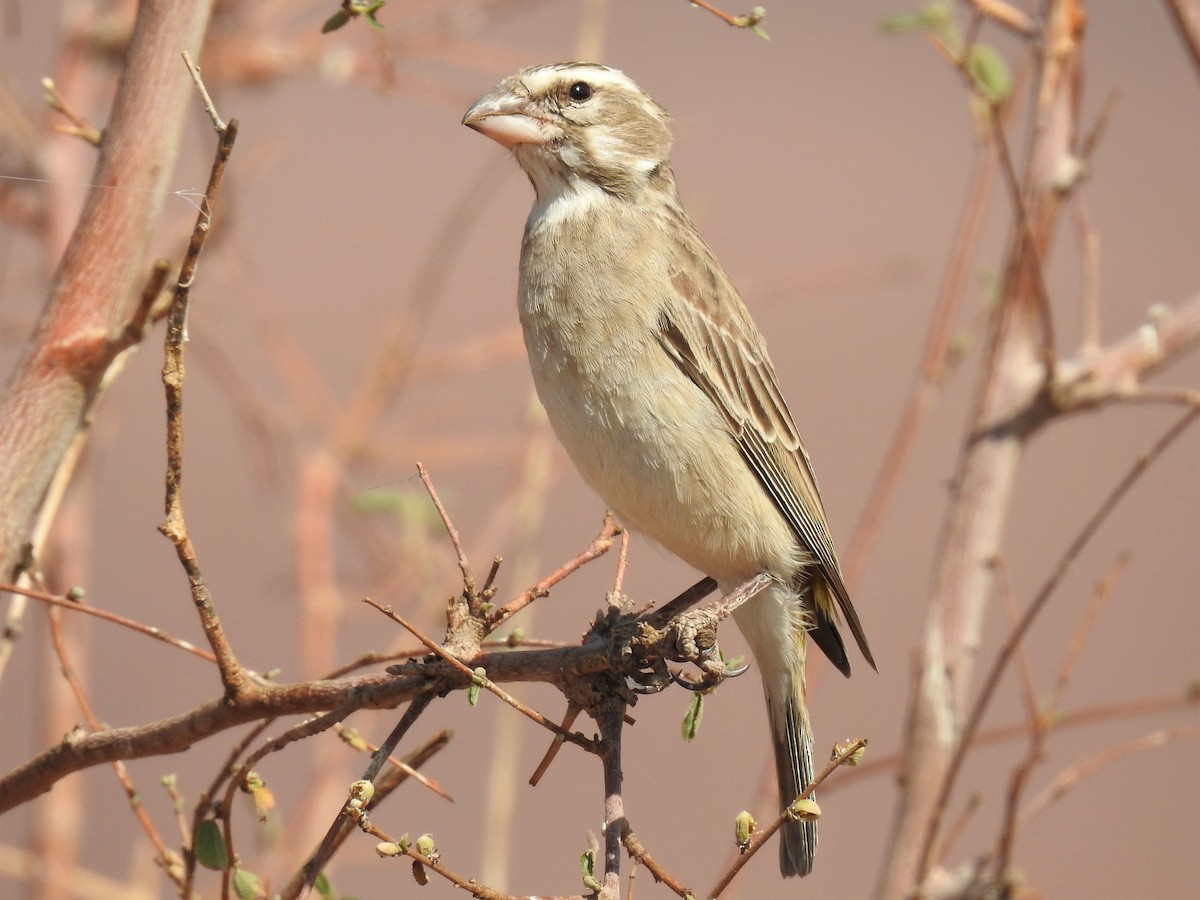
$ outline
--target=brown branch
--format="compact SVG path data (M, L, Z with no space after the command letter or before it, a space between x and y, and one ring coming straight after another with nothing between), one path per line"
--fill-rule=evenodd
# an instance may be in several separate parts
M115 759L111 764L115 776L129 803L130 809L155 850L155 862L179 888L181 880L174 870L174 864L178 862L178 857L165 843L147 809L141 801L141 794L134 784L129 772L123 761ZM95 714L72 664L63 639L61 612L52 606L48 611L51 641L58 664L59 672L68 685L78 707L93 733L104 730L105 726Z
M751 838L747 847L734 861L714 887L706 896L714 900L721 895L740 871L792 816L791 809L784 811L765 829L755 833ZM847 744L833 757L825 768L803 792L793 801L807 800L826 779L867 746L868 739L858 739Z
M940 833L940 825L948 800L976 733L1004 672L1021 642L1071 567L1094 535L1124 497L1146 471L1162 454L1200 415L1199 407L1182 417L1156 441L1149 451L1141 456L1105 499L1072 541L1052 573L1039 591L1006 641L985 678L979 696L970 711L950 760L926 831L918 866L919 884L927 874Z
M1151 310L1150 321L1104 349L1061 362L1053 394L1053 408L1042 413L1047 419L1058 413L1086 411L1107 403L1136 397L1146 391L1141 386L1142 381L1200 344L1200 294L1195 294L1173 311L1157 307Z
M471 682L442 661L424 663L416 674L398 677L388 674L374 674L342 680L257 685L232 701L223 696L173 716L142 725L116 728L92 735L70 734L61 742L0 777L0 814L36 797L68 774L118 759L133 759L182 752L200 740L236 726L273 716L304 715L329 710L353 701L357 709L390 709L413 698L431 678L446 686L465 687ZM567 677L605 672L611 667L611 648L598 642L569 648L520 651L502 650L481 655L475 662L487 669L491 681L537 681L557 684Z
M970 418L969 437L962 448L933 566L930 601L908 718L901 797L878 890L883 900L896 900L919 888L931 856L928 833L931 823L942 818L942 791L969 704L969 690L994 575L987 564L999 546L1028 431L1025 417L1045 393L1047 334L1041 321L1038 262L1047 259L1061 203L1057 164L1072 154L1078 112L1082 25L1076 0L1054 0L1047 9L1039 47L1043 48L1031 131L1032 139L1020 194L1028 229L1015 224L1000 297L990 324L984 369Z
M469 600L473 600L476 593L476 580L461 542L461 538L441 500L424 465L418 461L416 466L420 479L425 487L448 534L455 552L459 568L463 578L464 588Z
M61 596L12 584L0 584L0 593L10 593L22 595L56 607L74 611L116 624L195 655L208 662L215 662L215 658L211 652L184 640L173 637L157 627L144 624L104 609L89 605L80 600L74 600L67 596Z
M237 133L237 121L232 120L221 133L209 180L176 285L174 298L168 315L162 378L166 394L167 429L166 517L159 529L171 542L188 579L193 601L198 611L202 628L213 651L227 695L234 696L247 689L247 677L238 662L217 614L184 520L182 497L183 455L183 392L185 373L184 362L190 292L199 258L211 229L212 220L225 170Z
M363 782L372 782L401 739L428 707L435 695L426 689L413 697L400 720L382 744L359 780ZM350 820L350 806L343 806L315 852L301 868L303 885L310 889L341 843L339 836L343 828ZM345 718L350 709L337 718Z
M416 775L417 770L448 745L452 735L451 731L443 730L412 751L402 761L391 759L395 767L380 777L371 799L366 805L367 810L374 810L410 777ZM281 900L295 900L304 888L306 867L300 867L280 893ZM353 831L353 823L346 820L332 841L331 856L335 854Z
M50 107L70 121L70 126L55 125L54 130L61 133L80 138L98 149L102 145L103 135L101 131L94 126L81 114L75 111L59 91L53 79L46 77L41 80L41 86L46 90L45 101Z
M486 667L480 666L473 670L459 660L388 606L379 604L369 598L364 598L364 602L383 613L418 638L424 646L450 666L462 674L470 683L488 690L511 707L564 740L574 743L590 752L600 752L596 743L579 734L566 731L551 720L522 703L500 687L486 675Z
M1160 715L1193 708L1200 702L1200 695L1188 694L1184 696L1153 697L1118 703L1087 707L1059 713L1048 723L1052 731L1058 731L1146 716ZM823 791L825 796L857 783L863 779L894 773L902 762L901 753L878 755L845 774ZM1018 723L1010 723L979 732L974 742L976 748L996 745L1028 737L1028 723L1023 720Z
M600 755L603 765L604 809L604 859L602 900L620 900L620 864L623 833L628 827L623 804L622 737L627 705L617 692L603 698L593 714L600 729L601 743Z
M671 890L678 896L684 898L694 898L696 895L662 867L649 853L626 822L622 832L621 839L623 845L630 857L638 864L645 866L657 883L663 884ZM631 870L630 882L635 875ZM632 886L631 888L629 900L632 900Z
M984 16L1024 37L1031 37L1035 35L1036 27L1030 17L1024 12L1001 0L968 0L980 15Z
M1168 11L1188 51L1188 55L1197 71L1200 75L1200 7L1195 0L1165 0Z
M175 167L189 87L176 55L181 48L199 50L210 11L211 0L172 4L139 3L134 29L123 55L123 70L95 170L89 181L93 186L58 268L39 322L0 399L0 476L0 580L10 581L49 487L94 404L112 361L110 339L127 322L127 299L136 296L143 273L145 249L159 222L162 200Z
M489 614L488 633L493 631L534 600L548 595L551 588L589 562L608 552L611 548L615 538L621 534L623 530L611 515L606 513L601 531L585 550L504 606L492 610Z
M913 449L920 429L945 378L948 354L953 334L953 328L970 269L969 264L977 245L995 168L994 154L983 153L978 160L960 225L955 231L957 238L943 277L934 314L929 326L922 355L919 374L884 457L884 461L869 494L868 504L861 516L849 544L845 566L846 582L852 589L856 586L870 556L883 519Z
M1089 632L1111 593L1128 559L1128 554L1122 554L1109 570L1108 574L1098 587L1064 655L1051 701L1044 711L1033 710L1027 754L1012 772L997 849L994 853L993 879L1000 881L1010 869L1017 833L1019 804L1025 787L1034 770L1041 761L1047 737L1053 726L1052 721Z
M1067 768L1057 777L1022 810L1021 820L1027 822L1084 780L1108 765L1132 754L1159 747L1176 740L1194 737L1200 730L1193 726L1183 726L1175 729L1159 730L1117 746L1108 748Z
M723 11L705 0L688 0L689 4L711 13L719 18L728 25L740 28L747 28L758 31L766 15L765 10L761 7L755 7L750 13L742 15L731 14Z

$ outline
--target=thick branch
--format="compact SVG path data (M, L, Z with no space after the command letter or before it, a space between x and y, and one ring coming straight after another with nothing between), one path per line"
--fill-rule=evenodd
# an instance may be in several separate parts
M197 54L208 21L212 0L142 0L125 59L125 66L92 181L94 185L56 274L41 320L0 401L0 521L0 580L10 580L49 485L61 463L74 435L83 427L111 359L112 340L122 332L130 304L144 279L145 249L158 220L165 190L172 176L191 85L177 55L183 48Z
M0 814L34 798L71 773L116 760L131 759L181 752L195 743L230 728L270 716L313 714L353 703L358 709L390 709L413 698L431 678L448 687L466 687L472 680L444 662L437 661L414 667L414 673L401 676L375 674L356 678L251 688L231 701L221 697L179 715L143 725L117 728L94 734L70 733L63 741L0 778ZM489 679L498 682L545 682L560 685L574 676L589 675L611 669L611 648L605 643L594 641L572 648L485 653L471 662L486 669Z
M1027 431L1020 415L1035 405L1046 384L1046 358L1042 355L1041 264L1048 259L1062 198L1058 163L1074 155L1080 88L1082 12L1073 0L1056 0L1047 11L1031 150L1018 201L1020 205L1000 302L991 329L986 366L968 440L961 455L934 569L929 614L909 718L901 802L894 824L891 854L885 863L880 892L885 899L906 896L925 879L923 856L926 831L938 821L936 806L962 723L992 577L990 562L997 553ZM998 146L1007 136L995 133Z

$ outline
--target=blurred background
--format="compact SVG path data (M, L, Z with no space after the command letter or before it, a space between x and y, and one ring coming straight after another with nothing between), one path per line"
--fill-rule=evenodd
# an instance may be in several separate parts
M769 43L684 2L393 2L380 11L382 33L358 23L321 37L335 2L222 3L203 71L221 114L242 124L214 232L192 296L184 508L221 616L243 663L287 681L316 677L364 653L414 645L359 599L391 603L439 636L445 599L460 588L453 554L413 470L427 465L478 572L501 554L498 600L514 596L587 546L605 511L556 446L533 397L515 314L516 255L533 191L502 149L458 124L466 107L508 73L535 63L590 57L622 69L674 114L674 167L685 204L754 312L819 475L835 540L845 555L913 383L926 332L981 151L962 80L922 37L882 34L879 21L906 8L894 2L777 2L767 6ZM1026 796L1102 766L1020 827L1015 857L1032 897L1190 897L1200 881L1196 708L1181 708L1200 661L1200 458L1193 430L1151 469L1074 567L1025 646L1036 696L1048 695L1099 580L1124 550L1132 557L1077 661L1064 708L1100 711L1094 723L1053 733ZM925 617L929 570L977 376L985 317L1010 234L1011 202L995 179L957 326L959 359L945 380L854 593L881 672L860 663L848 682L819 659L809 665L819 757L837 740L867 736L873 771L839 772L824 791L817 871L802 883L780 881L773 847L736 881L736 897L867 897L875 884L891 822L912 665ZM1091 124L1117 95L1079 212L1097 235L1102 343L1137 330L1156 304L1180 305L1200 289L1200 83L1164 4L1099 0L1087 6L1084 121ZM599 763L567 747L536 789L526 784L550 737L486 695L473 710L457 695L426 712L411 743L450 727L456 737L426 768L456 803L410 784L374 817L391 834L433 832L447 865L511 893L579 893L579 856L603 819ZM132 3L6 1L0 5L0 177L7 204L46 204L62 228L36 239L10 215L0 222L0 370L7 375L32 327L90 174L94 150L51 130L38 79L51 74L76 109L102 125L114 89L97 40L82 70L63 71L64 48L83 31L119 38L132 19ZM174 551L161 536L164 455L160 328L111 387L98 408L92 443L60 519L50 570L55 590L82 583L91 602L197 642L203 641ZM708 697L698 740L685 744L679 729L689 698L674 690L639 702L625 744L626 812L647 850L694 890L705 891L732 860L734 815L773 807L766 718L753 674ZM1016 605L1027 605L1084 522L1138 456L1180 415L1176 408L1131 405L1055 423L1030 443L1008 520L1002 566ZM23 852L50 846L102 880L61 896L171 896L111 774L104 766L69 778L48 795L0 818L0 895L44 896ZM70 621L76 656L98 715L112 726L154 721L214 698L220 686L211 668L166 646L104 623ZM280 884L309 853L365 762L330 735L269 758L260 768L280 807L264 830L246 803L234 819L248 867ZM40 610L32 610L3 679L0 765L6 772L55 741L81 718L63 701ZM980 802L946 860L953 865L992 848L1013 768L1028 750L1021 736L976 749L948 815ZM530 637L577 641L612 586L615 555L594 562L512 621ZM178 259L208 174L214 135L197 101L155 250ZM147 809L169 836L173 814L157 781L171 771L192 800L226 758L234 733L196 745L186 755L130 763ZM1076 353L1085 268L1076 214L1067 214L1047 268L1061 355ZM408 864L376 859L373 840L355 834L330 870L339 892L360 897L409 896ZM667 600L697 575L635 536L624 589L638 601ZM1025 724L1020 682L1010 672L984 730ZM980 36L1010 61L1019 94L1029 90L1019 42L991 27ZM1003 604L991 606L980 661L989 664L1010 626ZM552 688L518 685L513 692L554 720L565 704ZM1195 353L1157 376L1158 385L1200 384ZM399 714L361 713L348 724L381 741ZM1162 703L1151 715L1119 716L1105 708ZM639 871L636 896L668 896ZM422 897L460 896L436 877ZM732 626L722 634L726 653L743 651ZM1019 114L1009 134L1018 149L1026 137ZM1124 753L1139 738L1162 746ZM196 887L215 897L211 874Z

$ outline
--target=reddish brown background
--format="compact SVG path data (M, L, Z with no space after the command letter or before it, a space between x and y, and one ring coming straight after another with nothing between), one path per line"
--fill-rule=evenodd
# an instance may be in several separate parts
M419 378L388 411L376 461L353 472L350 487L416 490L412 461L430 466L477 566L502 553L501 597L510 596L582 548L604 512L556 447L548 450L550 480L526 541L514 488L527 448L547 447L516 338L513 298L517 249L531 189L499 148L457 124L465 107L510 70L577 55L581 4L533 3L464 26L450 42L393 27L397 88L385 93L304 73L263 87L217 90L221 112L242 122L217 241L202 264L193 307L186 500L192 532L225 622L246 665L310 677L299 655L293 534L299 461L319 444L274 349L287 336L342 406L403 305L432 304L416 352L436 364L483 337L505 336L498 359ZM848 542L909 389L977 151L961 83L922 39L882 37L875 25L896 3L776 2L769 7L769 44L679 2L613 3L607 10L601 59L626 71L675 114L675 165L685 202L757 315L821 478L835 538ZM1144 323L1150 305L1181 303L1200 288L1200 86L1161 4L1106 1L1088 6L1086 120L1093 120L1111 90L1122 94L1083 196L1101 244L1102 335L1109 341ZM1133 558L1083 654L1066 704L1071 708L1182 694L1197 673L1200 494L1196 435L1191 433L1143 480L1073 571L1027 646L1039 693L1047 693L1094 584L1122 548ZM452 806L413 789L377 817L393 833L432 831L453 868L480 873L482 844L489 844L478 797L496 755L511 762L517 833L504 888L516 892L579 892L577 858L602 816L598 765L565 751L537 790L524 785L548 738L486 697L474 711L454 697L425 715L420 734L450 724L457 738L428 768L458 800ZM1030 886L1050 897L1188 896L1200 879L1196 736L1106 767L1022 830L1016 856ZM927 424L856 599L881 668L844 681L816 662L814 720L822 746L852 735L871 738L869 760L897 752L923 614L928 570L979 359L977 339ZM756 677L728 684L709 703L698 742L678 738L686 698L676 691L640 703L626 744L627 812L647 848L700 892L729 861L733 815L756 803L769 752ZM162 403L156 335L102 402L82 492L63 519L85 545L89 568L74 575L93 602L199 640L183 577L155 526L161 517ZM1031 444L1002 549L1014 596L1025 604L1104 493L1179 412L1137 406L1058 423ZM364 548L399 545L399 524L353 513L346 504L335 523L341 633L323 652L337 663L405 640L356 599L364 593L409 609L437 634L437 607L456 583L453 555L435 530L421 564L395 547L396 571L374 569ZM890 772L824 792L820 862L811 880L783 885L770 858L749 869L738 897L865 897L875 882L896 794ZM149 721L209 699L218 688L213 672L174 651L106 625L87 626L90 692L100 716L115 726ZM32 615L0 693L0 763L6 771L54 738L38 735L38 690L50 677L40 616ZM120 838L135 830L110 772L79 775L85 864L118 879L147 869L148 847ZM29 240L0 224L0 360L6 373L47 291L44 264ZM61 5L16 3L21 26L0 38L0 77L31 107L52 64ZM950 858L956 863L991 845L1010 771L1025 749L1019 741L975 752L952 813L976 790L984 801ZM603 560L540 602L522 624L532 636L572 639L583 630L611 582L612 560ZM1195 725L1195 712L1112 722L1053 736L1034 791L1078 760L1157 729ZM335 870L340 890L363 897L410 896L408 868L378 860L364 838L351 842ZM227 750L225 736L180 757L131 765L154 816L171 832L157 778L176 769L193 797ZM1065 226L1049 268L1062 353L1072 354L1078 336L1079 240ZM997 188L961 324L975 338L1007 237L1009 205ZM690 582L684 567L637 539L626 589L639 599L663 598ZM286 817L303 807L309 775L298 752L262 766ZM198 189L205 180L212 136L198 111L174 184ZM183 198L169 197L161 251L174 252L194 213ZM32 806L0 818L0 842L20 846L32 824ZM1021 699L1010 677L990 722L1020 721ZM1198 384L1200 363L1195 355L1160 376L1158 384ZM314 31L319 12L274 8L286 29ZM553 717L563 706L553 691L521 688L520 696ZM990 661L1006 617L993 607L981 659ZM377 714L353 722L378 740L396 717ZM370 49L365 29L350 28L327 42ZM456 204L467 204L448 243L436 243ZM640 872L636 896L667 896ZM417 275L435 253L435 294ZM18 880L0 871L0 895L18 894ZM281 856L294 862L310 844L298 838ZM289 870L275 857L257 868L278 877ZM150 895L169 896L165 881L149 873ZM88 153L52 137L53 154ZM459 896L437 881L421 897ZM987 32L1012 60L1016 45ZM103 98L85 108L102 123Z

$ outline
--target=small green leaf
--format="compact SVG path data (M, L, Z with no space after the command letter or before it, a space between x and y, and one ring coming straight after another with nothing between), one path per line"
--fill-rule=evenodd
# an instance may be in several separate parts
M350 21L351 17L345 10L340 9L323 23L321 30L322 34L330 33L343 27Z
M473 681L468 690L468 701L470 706L474 707L477 703L481 686L487 683L487 676L485 667L478 667L473 670Z
M384 30L383 24L379 22L376 16L378 10L382 8L385 4L384 2L377 2L363 13L369 25L380 31Z
M952 14L950 4L944 0L935 0L918 11L895 14L882 20L879 26L882 31L896 34L920 32L941 32L951 21Z
M234 870L233 881L234 891L239 900L264 900L266 893L258 876L245 870L239 868Z
M1012 88L1012 79L1006 62L996 49L989 45L977 44L972 47L968 61L968 68L980 89L993 103L1001 101L1008 96Z
M764 7L758 6L752 9L750 13L746 16L746 27L750 28L755 34L765 40L770 41L770 38L762 24L767 12Z
M195 833L193 845L196 858L199 863L207 868L218 871L225 871L229 866L229 859L224 840L220 828L214 819L209 818L201 821Z
M703 711L703 695L699 693L693 693L691 699L688 710L684 717L682 725L682 734L685 741L693 741L697 735Z
M335 892L327 876L322 872L317 875L313 885L314 889L323 900L338 900Z

